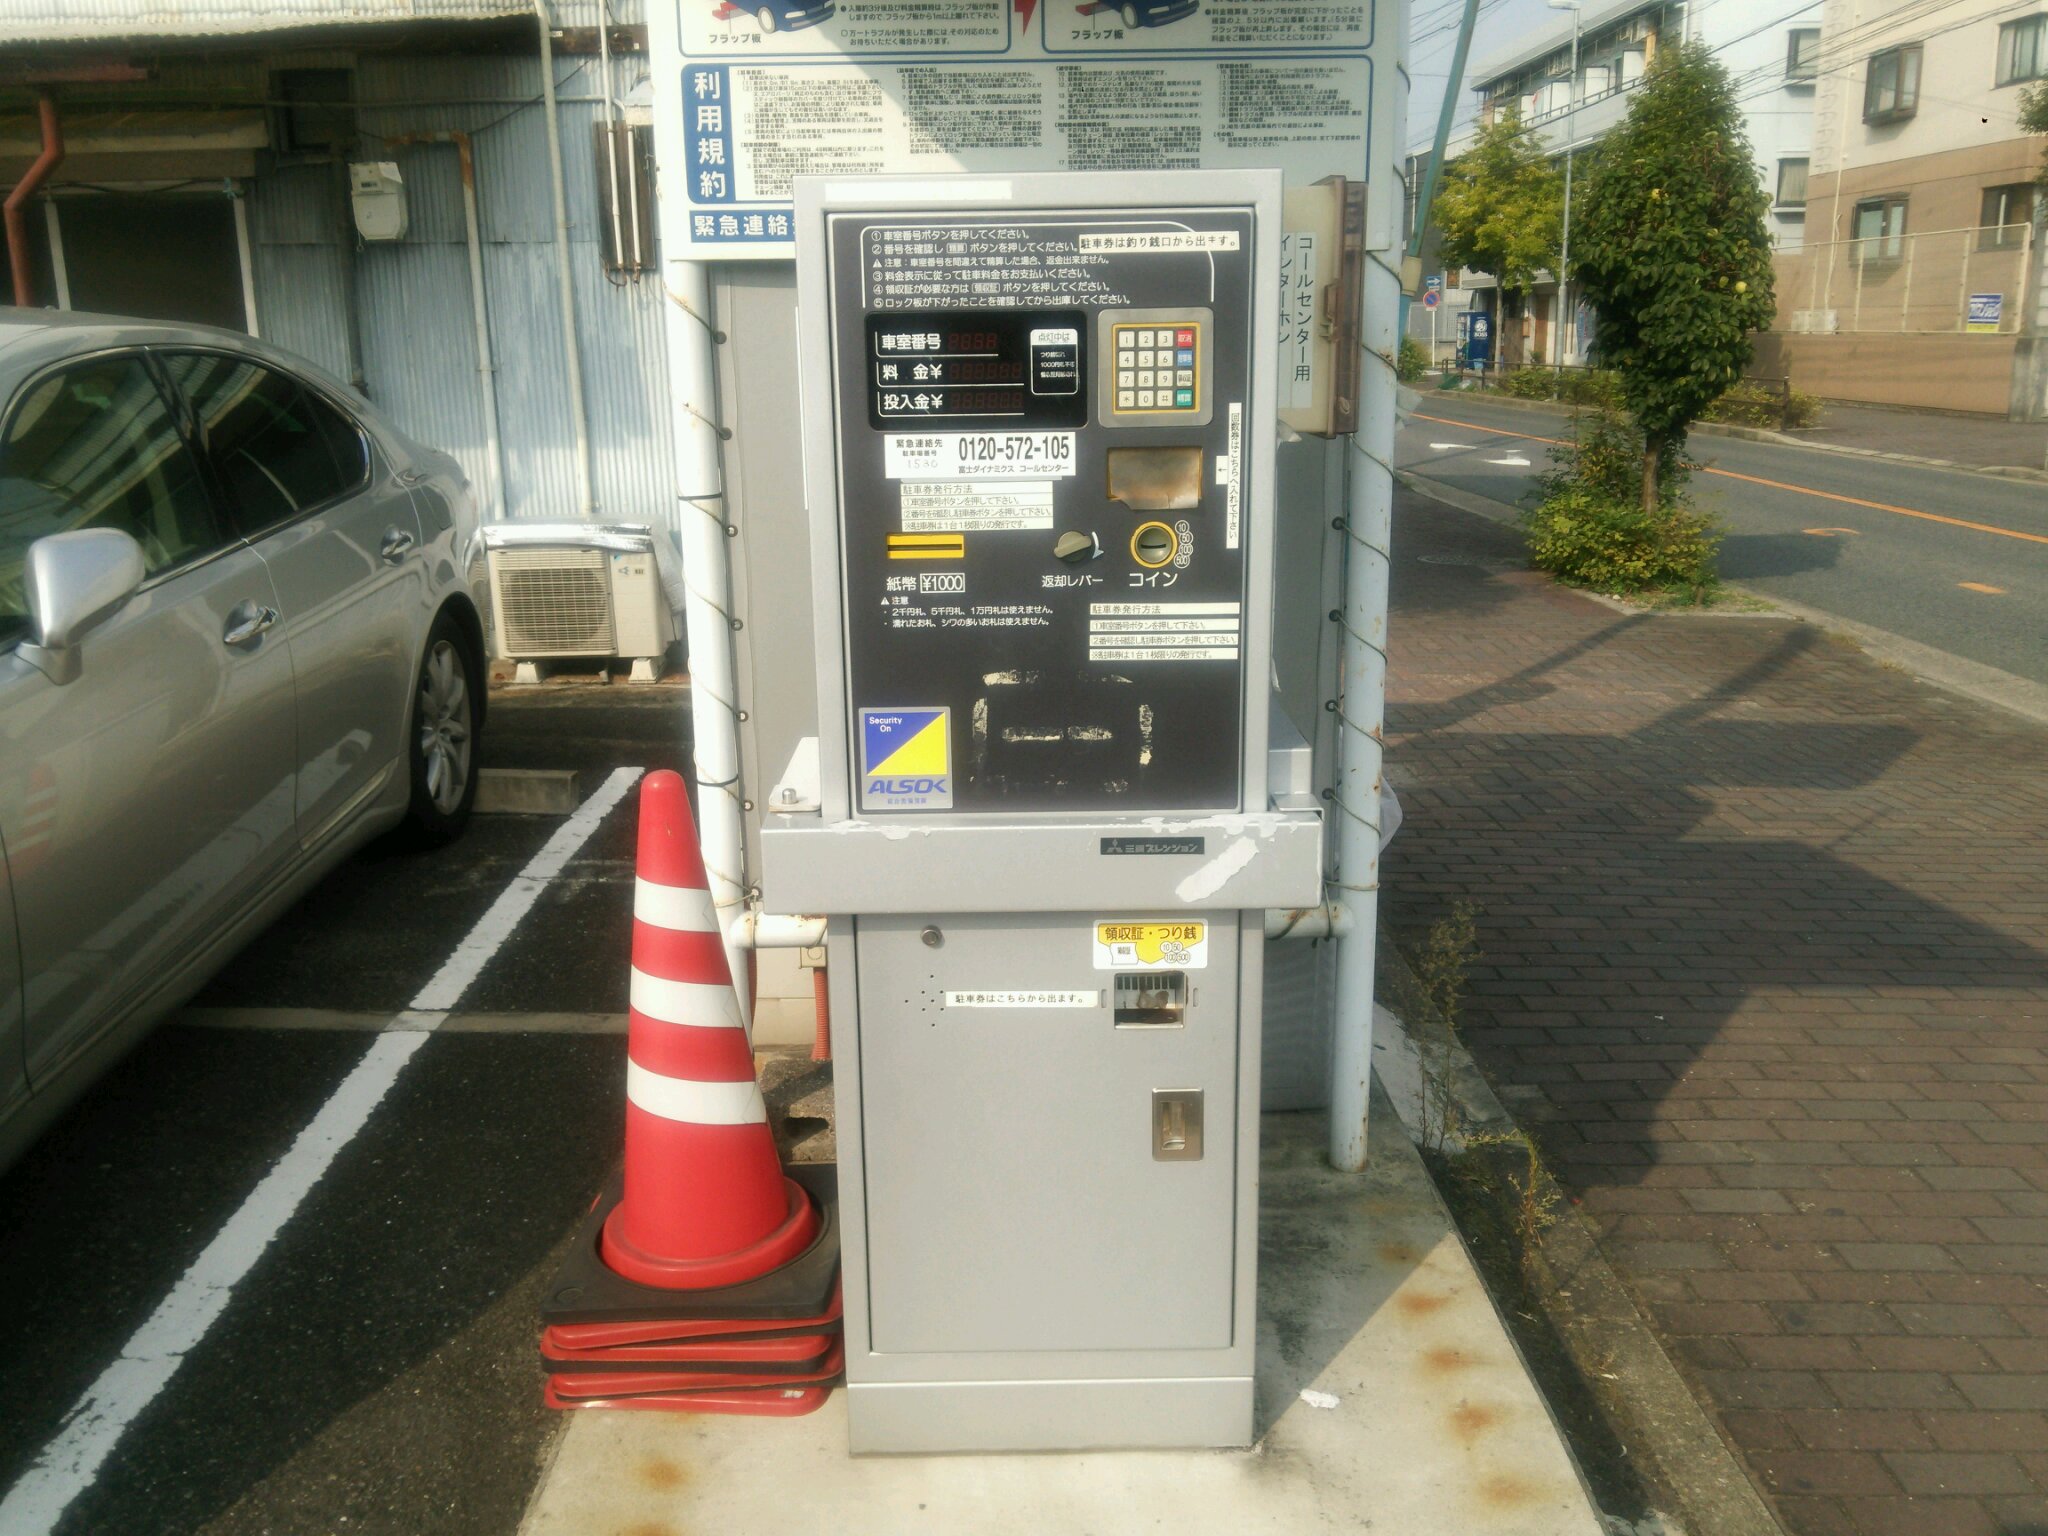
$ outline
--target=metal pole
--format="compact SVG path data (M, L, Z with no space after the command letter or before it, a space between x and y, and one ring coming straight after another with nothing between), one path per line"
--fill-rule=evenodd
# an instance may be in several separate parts
M566 360L566 373L583 515L593 517L598 508L578 344L576 310L570 252L569 225L553 62L552 29L545 0L533 0L533 11L538 28L545 119L556 230L559 300Z
M393 149L415 144L448 143L456 149L463 202L474 336L486 433L487 466L495 521L505 521L509 515L494 359L488 317L472 139L466 131L442 130L402 134L386 141Z
M45 201L44 207L46 230L50 252L54 293L57 309L69 311L72 307L68 273L68 265L62 237L61 224L57 200L53 198Z
M503 522L508 516L503 452L481 248L480 223L472 147L468 133L450 132L446 135L457 149L464 207L466 240L472 297L473 323L487 439L487 449L496 517Z
M1579 92L1579 54L1582 7L1576 3L1571 6L1573 18L1573 30L1568 83L1567 142L1559 281L1560 334L1559 351L1560 361L1567 364L1573 361L1576 351L1575 343L1576 329L1568 303L1573 171L1576 108Z
M247 332L251 337L260 339L261 334L256 305L253 271L253 258L245 196L238 190L230 192L241 288Z
M1410 259L1419 259L1434 197L1439 180L1479 8L1480 0L1465 0L1462 16L1442 100L1429 165L1425 171L1406 254ZM1396 337L1406 334L1411 295L1397 280L1398 295Z
M1397 380L1392 361L1403 287L1398 276L1369 253L1363 265L1360 422L1352 436L1345 521L1346 559L1341 620L1338 763L1332 801L1338 859L1330 897L1348 928L1339 945L1333 1000L1328 1156L1340 1171L1360 1172L1366 1165L1380 839L1387 612Z
M1910 301L1917 236L1907 235L1905 239L1905 257L1900 318L1900 335L1910 331Z

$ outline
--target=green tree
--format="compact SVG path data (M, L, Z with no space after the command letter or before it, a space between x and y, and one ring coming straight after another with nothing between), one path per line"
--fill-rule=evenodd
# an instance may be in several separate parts
M1532 130L1523 128L1517 114L1509 110L1484 127L1470 148L1446 163L1430 216L1439 233L1441 258L1446 265L1482 272L1495 277L1503 297L1503 319L1510 308L1518 315L1523 297L1541 274L1554 271L1559 261L1563 213L1562 174ZM1500 345L1509 346L1510 330L1500 326Z
M1752 332L1770 324L1775 312L1766 196L1728 74L1705 47L1692 43L1661 54L1646 76L1623 123L1604 137L1600 154L1574 201L1573 274L1596 314L1596 343L1602 362L1618 371L1623 398L1643 434L1641 504L1646 515L1657 514L1659 465L1683 445L1688 428L1741 374L1753 355Z

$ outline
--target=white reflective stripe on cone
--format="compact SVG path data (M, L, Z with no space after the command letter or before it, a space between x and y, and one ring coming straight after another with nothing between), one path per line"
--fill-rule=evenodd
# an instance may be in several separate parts
M674 1122L702 1125L766 1124L765 1104L757 1083L751 1080L735 1082L699 1082L670 1077L650 1071L629 1059L627 1066L627 1096L630 1102L644 1111Z
M711 896L708 889L665 885L636 876L635 885L634 916L639 920L672 931L712 933L719 931Z
M661 1022L694 1027L743 1029L736 994L729 984L679 981L652 976L635 967L631 970L629 992L631 1008Z

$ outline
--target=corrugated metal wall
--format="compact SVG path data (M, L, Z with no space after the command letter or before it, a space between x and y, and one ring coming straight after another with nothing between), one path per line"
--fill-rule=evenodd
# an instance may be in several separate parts
M280 166L258 175L251 190L251 235L259 322L265 338L302 353L344 378L349 375L348 273L352 250L363 388L408 433L456 454L480 488L490 484L456 151L446 144L385 149L385 141L407 133L459 128L474 135L483 258L506 466L507 515L518 520L582 516L560 320L554 221L537 57L364 57L355 66L363 156L396 159L407 186L410 230L398 243L355 243L334 166ZM581 358L601 519L675 525L661 286L653 272L634 283L608 280L600 259L593 127L602 117L600 75L596 58L556 60ZM621 96L643 83L644 59L632 55L615 63Z

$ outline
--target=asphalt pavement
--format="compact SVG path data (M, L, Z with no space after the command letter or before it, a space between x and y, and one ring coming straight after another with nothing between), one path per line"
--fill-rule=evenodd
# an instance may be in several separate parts
M619 1154L623 1042L617 1035L444 1029L427 1036L294 1208L269 1212L258 1192L380 1044L393 1020L565 824L563 817L481 816L454 846L422 855L379 844L345 865L242 953L199 998L216 1027L167 1023L96 1087L0 1181L0 1339L10 1390L0 1397L0 1498L57 1446L72 1447L132 1410L105 1460L51 1521L41 1509L0 1518L9 1536L351 1534L498 1536L516 1527L556 1419L539 1406L536 1301L568 1235ZM453 1006L462 1013L620 1013L625 1011L634 799L628 794L589 831ZM619 768L678 766L684 749L685 695L680 689L567 688L494 696L483 763L579 769L587 795ZM153 1393L126 1379L197 1258L218 1264L232 1217L255 1253L224 1296L201 1287L196 1305L219 1310ZM355 1028L303 1028L287 1022L301 1009L355 1011Z
M1727 530L1720 568L1725 579L1765 598L1796 604L2040 684L2048 684L2048 485L1795 446L1695 434L1687 447L1702 468L1694 483L1700 501L1717 512ZM1528 505L1555 445L1569 436L1567 415L1427 390L1398 434L1396 463L1427 487L1431 482L1500 503Z

